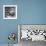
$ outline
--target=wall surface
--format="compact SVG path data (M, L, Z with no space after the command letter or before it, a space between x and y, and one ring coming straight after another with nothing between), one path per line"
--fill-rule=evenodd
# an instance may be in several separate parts
M12 32L16 32L17 35L18 30L17 29L17 25L20 24L46 24L46 0L0 0L0 44L4 44L8 43L8 39L7 38L9 33ZM4 20L3 17L3 5L11 5L9 4L14 5L16 4L18 6L17 11L17 18L18 16L17 20ZM16 44L18 42L16 38Z
M8 19L8 20L7 19L3 19L3 5L18 5L18 3L21 3L16 0L0 0L0 44L7 44L10 41L8 40L8 35L10 32L16 32L16 35L18 35L17 25L20 21L19 20L20 17L19 16L20 16L20 11L22 10L20 9L20 11L19 11L19 6L18 6L18 19L16 20L14 19L14 20L11 19L11 20ZM17 37L15 43L18 43L18 40L17 40L18 38ZM19 4L20 5L20 4Z
M23 0L22 4L23 2L22 12L22 14L21 17L22 15L21 20L21 24L46 24L46 0Z

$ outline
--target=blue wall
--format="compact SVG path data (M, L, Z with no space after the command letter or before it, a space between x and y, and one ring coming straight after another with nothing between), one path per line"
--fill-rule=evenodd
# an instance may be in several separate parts
M20 24L46 24L46 0L0 0L0 44L3 43L3 44L6 43L7 45L8 41L7 37L10 32L16 32L17 35L18 30L17 29L17 25ZM15 5L16 4L18 6L17 11L17 16L18 16L17 20L4 20L3 17L3 5L10 5L8 4ZM17 44L17 40L16 38L16 42Z
M23 0L22 4L23 2L22 11L21 20L21 24L46 24L46 0Z
M6 42L6 45L9 41L8 40L8 34L11 32L16 32L16 36L18 34L17 25L20 21L19 20L20 16L19 18L20 14L21 8L19 12L19 6L18 9L18 19L16 20L11 20L3 19L3 5L11 5L9 4L14 5L18 5L19 2L15 0L0 0L0 44L5 44ZM18 41L17 42L18 37L15 42L17 43ZM20 5L20 4L19 3L19 5Z

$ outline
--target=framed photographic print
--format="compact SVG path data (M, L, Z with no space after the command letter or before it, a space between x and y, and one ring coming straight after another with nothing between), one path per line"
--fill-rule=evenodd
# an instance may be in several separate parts
M21 40L25 40L28 41L26 40L37 41L46 41L46 25L38 25L34 24L36 25L30 24L21 24L19 25L18 26L18 39L19 37L18 41L20 42Z
M17 19L17 5L3 5L3 19Z

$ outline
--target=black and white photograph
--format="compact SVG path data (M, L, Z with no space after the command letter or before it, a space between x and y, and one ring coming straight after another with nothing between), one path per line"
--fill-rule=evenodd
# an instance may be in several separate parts
M3 5L3 19L17 19L17 5Z
M42 43L46 42L46 25L30 25L30 24L20 24L20 25L18 25L18 37L19 39L18 40L20 44L20 46L32 46L33 45L34 46L34 43L35 45L41 45L42 44L43 45ZM41 44L40 43L41 43Z

